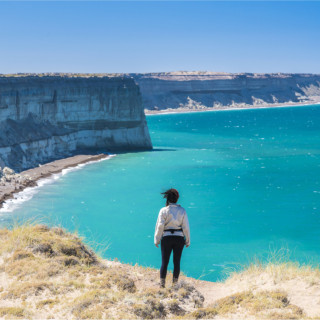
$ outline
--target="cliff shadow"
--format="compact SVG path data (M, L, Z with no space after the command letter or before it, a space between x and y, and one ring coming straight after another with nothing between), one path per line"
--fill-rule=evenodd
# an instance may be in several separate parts
M100 153L114 153L119 154L134 153L151 152L164 152L162 151L168 152L173 151L177 151L176 149L172 148L156 148L152 147L154 148L150 150L121 150L105 151Z
M157 152L166 151L166 152L171 151L177 151L176 149L172 148L153 148L153 149L149 151L153 152Z

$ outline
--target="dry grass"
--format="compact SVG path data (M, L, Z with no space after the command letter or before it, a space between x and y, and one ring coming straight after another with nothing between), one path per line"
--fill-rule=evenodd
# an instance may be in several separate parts
M0 229L0 275L6 275L7 283L1 283L0 292L2 304L0 311L0 318L28 318L101 319L111 318L116 319L155 319L168 318L195 319L201 318L208 319L248 318L257 319L301 319L305 317L304 311L296 305L291 303L286 292L278 290L262 290L250 289L226 296L203 308L204 299L200 292L183 276L177 286L160 289L158 282L158 270L144 267L101 260L91 249L84 245L81 238L60 228L50 228L44 225L26 224L9 229ZM277 282L300 278L307 279L309 285L319 284L320 272L317 268L279 260L278 263L256 263L237 273L233 273L225 283L229 288L233 284L266 274Z
M32 296L37 296L41 295L44 291L49 291L54 294L58 291L57 290L54 284L49 282L35 280L31 282L24 282L18 281L14 282L7 288L6 292L3 292L1 296L2 299L12 299L19 298L23 300L24 300L31 297Z
M20 251L27 253L31 255L30 251L33 253L41 253L48 257L55 256L61 256L65 258L65 256L72 257L79 260L83 263L91 265L96 262L97 258L93 251L89 249L83 244L82 240L78 235L69 233L61 228L50 228L44 225L39 225L30 223L32 224L25 224L15 227L11 230L4 229L0 236L2 242L0 254L15 252L15 256Z
M36 305L37 309L39 309L47 307L51 308L56 304L60 302L58 299L46 299L39 301Z
M60 228L50 228L44 225L30 224L18 225L11 229L0 229L0 240L2 244L0 250L1 259L0 272L6 275L8 282L2 287L1 299L13 307L0 309L1 317L30 317L34 314L41 318L75 318L79 319L94 318L125 318L132 319L141 318L152 319L185 314L187 308L193 310L195 305L200 305L203 298L195 288L187 284L183 284L176 288L158 289L158 270L114 263L105 264L91 249L84 245L81 238Z
M0 317L6 316L11 319L14 318L25 318L30 315L29 314L29 313L24 310L23 308L17 307L0 307Z
M274 283L280 283L284 281L288 281L294 279L302 279L311 285L320 283L320 271L319 264L312 263L312 262L304 264L291 260L290 257L289 250L283 247L282 249L275 251L270 252L269 256L264 260L266 261L261 261L257 258L251 263L247 266L243 267L241 271L232 272L228 272L229 276L227 280L229 283L242 277L250 277L259 276L262 274L269 275L273 279Z
M253 316L259 319L302 319L304 315L302 309L294 305L290 304L287 294L285 292L277 291L263 291L258 293L246 292L242 292L220 299L210 306L206 308L201 308L189 314L186 318L206 319L210 319L216 316L220 316L236 314L240 314L249 316Z
M260 276L263 274L270 276L275 284L295 279L302 279L310 285L320 284L320 271L319 267L314 266L305 264L304 266L297 262L289 262L273 263L265 263L267 264L260 263L250 264L247 268L240 272L233 272L227 280L230 283L244 277L251 277Z

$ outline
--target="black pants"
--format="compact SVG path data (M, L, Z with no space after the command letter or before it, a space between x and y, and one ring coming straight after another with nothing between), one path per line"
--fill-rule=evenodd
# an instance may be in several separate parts
M162 264L161 266L160 273L160 278L166 278L168 264L169 264L170 257L172 250L173 252L173 259L174 267L173 276L174 278L178 278L180 273L180 263L182 252L185 242L185 241L184 237L180 236L164 236L161 241Z

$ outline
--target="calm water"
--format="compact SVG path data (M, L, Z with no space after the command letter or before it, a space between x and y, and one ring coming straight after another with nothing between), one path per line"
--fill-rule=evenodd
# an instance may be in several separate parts
M111 259L115 257L122 261L160 268L160 250L153 245L153 233L158 211L165 204L159 193L170 187L176 187L181 193L180 203L187 209L191 227L191 246L183 252L182 269L187 275L213 281L222 278L226 269L234 268L251 260L256 256L265 259L271 251L286 247L290 252L291 258L302 262L319 261L320 253L320 106L243 110L151 116L147 118L155 150L151 152L120 154L110 160L88 165L80 170L68 173L53 183L43 186L37 194L12 212L1 212L1 224L11 223L15 219L38 217L52 224L60 224L85 236L90 244L102 250L108 247L102 254Z

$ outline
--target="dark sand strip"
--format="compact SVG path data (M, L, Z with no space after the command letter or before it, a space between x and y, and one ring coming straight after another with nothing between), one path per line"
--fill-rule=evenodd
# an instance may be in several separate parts
M0 208L2 207L4 202L9 199L13 198L13 194L20 192L26 188L29 187L37 186L37 181L39 180L60 172L64 169L77 166L77 165L106 158L109 156L106 154L101 154L97 155L78 155L59 160L54 161L22 172L18 174L22 177L21 182L17 181L17 179L13 179L2 184L0 184ZM23 177L29 177L29 179L23 179Z

